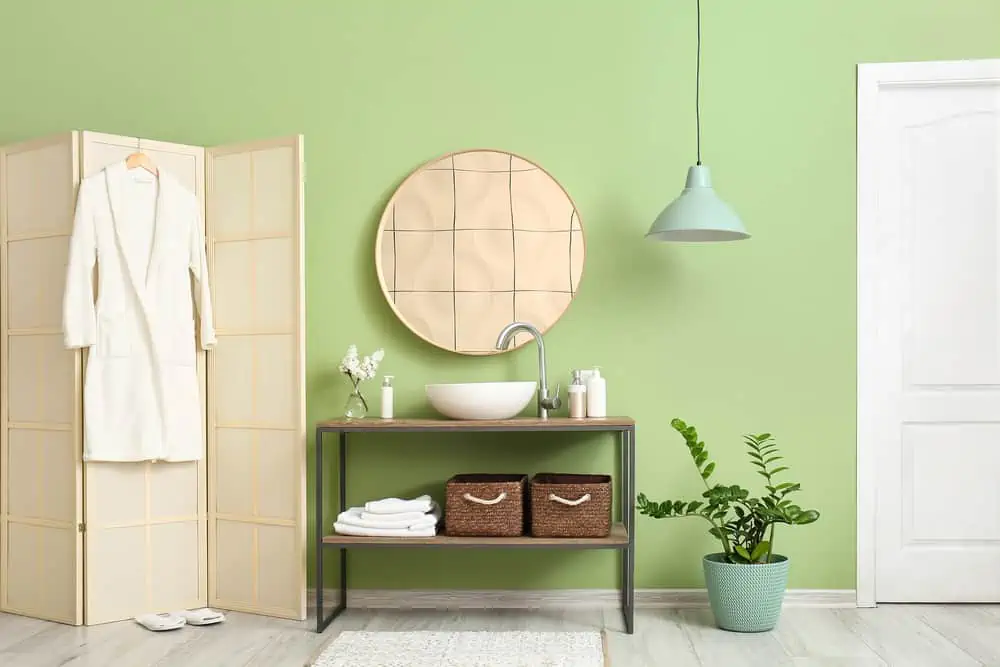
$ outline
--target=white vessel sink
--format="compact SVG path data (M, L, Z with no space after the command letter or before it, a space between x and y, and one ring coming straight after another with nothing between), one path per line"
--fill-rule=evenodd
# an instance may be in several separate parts
M536 394L537 382L494 382L451 384L432 384L425 387L426 394L431 404L438 412L453 419L472 420L485 420L508 419L517 415L531 403Z

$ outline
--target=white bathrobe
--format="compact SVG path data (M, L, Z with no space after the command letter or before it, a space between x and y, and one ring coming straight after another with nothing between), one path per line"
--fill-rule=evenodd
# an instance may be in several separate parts
M187 461L202 458L204 447L196 357L194 305L199 306L201 347L208 350L215 342L204 240L197 198L161 168L158 180L140 169L128 170L123 162L118 162L83 180L80 186L71 241L64 304L64 337L68 348L89 347L84 393L85 461ZM96 262L98 281L96 304L92 280ZM191 274L198 281L192 295ZM142 183L143 171L151 182Z

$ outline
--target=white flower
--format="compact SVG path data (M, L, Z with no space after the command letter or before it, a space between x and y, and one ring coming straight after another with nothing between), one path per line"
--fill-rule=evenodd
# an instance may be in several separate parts
M377 349L371 356L366 356L359 359L356 345L350 345L345 356L340 363L338 367L339 372L348 376L355 384L362 381L373 379L376 374L379 363L384 357L384 350L381 348Z
M350 374L352 370L356 368L358 363L358 358L357 347L352 344L349 347L339 366L339 370L341 373Z

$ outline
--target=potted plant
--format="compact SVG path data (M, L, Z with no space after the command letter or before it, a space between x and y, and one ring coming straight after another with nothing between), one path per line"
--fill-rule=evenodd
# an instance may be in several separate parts
M711 523L709 533L721 543L723 551L704 556L703 565L710 604L717 623L723 629L741 632L757 632L771 630L777 623L786 587L789 562L788 557L774 553L774 529L777 524L802 525L815 522L819 517L817 510L803 509L790 500L789 496L800 490L800 483L778 482L774 478L789 469L786 465L773 465L783 459L771 434L746 435L744 439L751 462L765 481L766 496L751 497L749 491L737 485L709 484L717 464L709 460L709 455L695 428L675 418L670 424L684 439L690 455L706 487L701 500L654 502L641 493L636 500L640 514L656 518L699 517Z

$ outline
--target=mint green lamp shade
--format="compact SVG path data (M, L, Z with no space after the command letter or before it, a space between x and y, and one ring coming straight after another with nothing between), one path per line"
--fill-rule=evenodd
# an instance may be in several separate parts
M700 164L689 168L685 187L681 194L659 214L646 236L654 240L668 242L717 242L746 239L750 237L736 213L722 200L718 197L711 185L711 177L709 167Z

